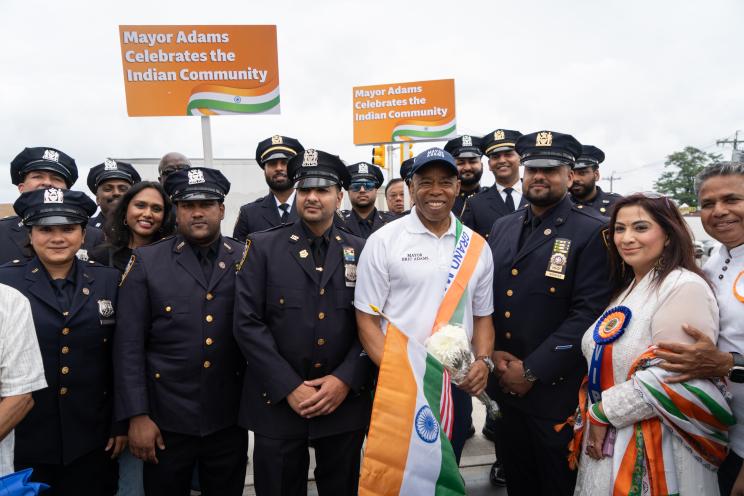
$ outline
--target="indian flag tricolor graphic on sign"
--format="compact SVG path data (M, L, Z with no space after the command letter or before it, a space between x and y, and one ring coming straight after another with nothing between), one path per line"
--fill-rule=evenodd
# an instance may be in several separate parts
M448 436L452 427L452 402L449 376L440 363L430 355L420 343L410 339L392 324L388 324L383 357L380 369L368 437L364 455L359 488L359 496L428 495L465 495L465 489Z
M253 88L236 88L218 85L200 85L194 88L188 102L186 115L214 115L237 114L256 114L261 113L278 114L280 108L279 83L272 86Z
M395 127L392 134L392 141L399 141L444 139L448 139L456 137L456 119L452 119L445 122L439 121L435 122L429 121L411 120L402 122Z

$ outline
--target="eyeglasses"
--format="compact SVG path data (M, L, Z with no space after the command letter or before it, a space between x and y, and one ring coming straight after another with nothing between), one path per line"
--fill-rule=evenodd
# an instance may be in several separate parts
M164 169L160 173L162 177L166 177L170 175L171 174L184 169L190 169L191 167L190 165L186 164L177 164Z
M367 192L373 189L377 189L376 183L371 181L361 181L359 182L354 182L350 184L349 190L355 192L359 192L363 187Z
M672 206L676 207L677 205L676 201L668 196L654 191L644 191L635 193L637 195L643 196L644 198L656 200L663 199L666 205L671 208Z

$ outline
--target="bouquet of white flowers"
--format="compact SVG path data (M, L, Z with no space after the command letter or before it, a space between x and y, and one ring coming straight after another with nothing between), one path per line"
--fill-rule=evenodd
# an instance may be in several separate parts
M465 379L474 360L470 345L465 328L460 325L447 324L441 328L426 340L425 345L428 353L441 362L450 374L452 382L457 385ZM478 399L486 406L487 413L493 420L501 415L498 406L485 391L478 395Z

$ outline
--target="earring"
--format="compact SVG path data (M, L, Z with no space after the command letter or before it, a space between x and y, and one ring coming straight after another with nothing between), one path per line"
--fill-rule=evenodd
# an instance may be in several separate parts
M123 221L123 225L126 225L124 226L128 225L127 222L126 218L124 218Z

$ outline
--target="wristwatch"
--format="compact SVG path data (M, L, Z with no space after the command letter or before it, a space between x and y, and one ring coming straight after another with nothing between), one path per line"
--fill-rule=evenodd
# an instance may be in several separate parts
M525 369L523 375L524 378L528 381L532 383L537 381L538 377L529 369Z
M489 373L493 373L495 366L495 365L490 356L487 355L477 356L476 360L482 360L486 365L488 367Z
M731 352L733 359L733 367L729 370L728 375L729 379L733 382L738 383L744 383L744 357L740 354L735 352Z

